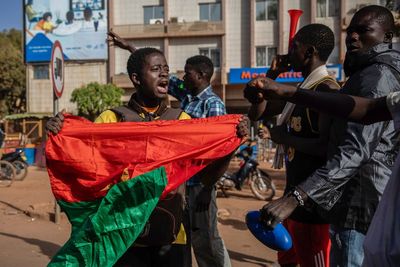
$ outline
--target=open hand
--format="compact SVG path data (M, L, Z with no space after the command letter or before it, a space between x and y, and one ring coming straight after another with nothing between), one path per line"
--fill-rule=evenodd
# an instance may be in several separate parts
M65 112L65 110L60 111L62 112L57 113L55 117L50 118L46 124L45 129L47 133L48 134L52 133L54 135L58 134L61 130L63 126L64 118L63 112L64 114Z
M107 34L107 41L111 47L113 45L118 47L122 49L130 51L132 54L136 49L136 48L129 44L129 43L114 32L111 29Z

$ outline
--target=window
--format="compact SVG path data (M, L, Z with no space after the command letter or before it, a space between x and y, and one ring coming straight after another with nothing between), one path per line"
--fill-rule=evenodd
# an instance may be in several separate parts
M275 57L277 53L277 49L276 47L272 47L260 46L261 47L256 47L256 66L261 67L270 66L273 58Z
M151 19L163 19L164 17L164 7L162 6L145 6L143 7L144 11L144 24L149 24Z
M221 19L221 3L207 3L203 4L199 4L200 12L200 20L211 21L220 21Z
M317 0L317 17L335 17L339 16L340 10L340 1L334 0Z
M49 65L33 65L33 79L38 80L44 80L49 79Z
M276 0L256 0L256 19L257 21L270 20L277 20L278 5L278 1Z
M210 58L214 66L214 68L219 68L220 66L220 49L218 48L200 48L199 50L199 54L202 55L206 56Z

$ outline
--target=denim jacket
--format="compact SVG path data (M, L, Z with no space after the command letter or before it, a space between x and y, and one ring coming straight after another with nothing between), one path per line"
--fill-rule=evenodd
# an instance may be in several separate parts
M368 228L385 187L391 175L391 170L399 149L398 134L395 130L392 121L381 122L369 125L363 125L336 119L332 125L328 151L328 158L327 163L312 174L306 181L299 185L321 209L332 224L349 229L354 229L365 234ZM352 74L342 89L341 93L371 98L383 97L394 91L400 91L400 53L389 48L389 44L379 44L366 53L358 56L358 70Z

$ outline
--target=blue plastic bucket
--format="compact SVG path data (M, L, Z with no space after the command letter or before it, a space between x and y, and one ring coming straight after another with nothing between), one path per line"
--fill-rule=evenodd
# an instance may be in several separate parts
M29 165L33 165L35 161L35 148L24 148L24 152L27 159L28 160L26 160Z

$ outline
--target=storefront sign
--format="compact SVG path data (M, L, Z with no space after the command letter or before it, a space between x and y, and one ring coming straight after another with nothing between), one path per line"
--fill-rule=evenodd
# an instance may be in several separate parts
M248 82L252 79L259 77L266 77L266 74L269 68L231 68L229 75L229 84L244 84ZM282 74L275 80L279 82L290 83L297 83L303 81L303 78L301 72L296 72L290 71L292 72L286 72ZM338 81L342 81L342 65L338 64L334 65L329 65L327 66L329 74L333 77Z

